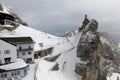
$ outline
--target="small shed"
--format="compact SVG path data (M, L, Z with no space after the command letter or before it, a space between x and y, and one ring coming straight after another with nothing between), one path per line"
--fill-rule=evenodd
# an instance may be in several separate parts
M40 50L35 52L34 57L36 59L40 57L44 57L52 53L53 49L53 47L48 48L43 50Z

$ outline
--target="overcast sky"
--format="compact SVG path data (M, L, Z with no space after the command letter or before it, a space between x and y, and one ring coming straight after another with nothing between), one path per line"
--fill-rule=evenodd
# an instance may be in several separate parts
M6 6L13 9L18 15L32 27L37 29L43 31L53 34L59 34L63 35L65 32L70 31L76 29L81 26L85 14L88 14L88 18L91 19L96 19L99 23L99 30L106 31L112 34L120 34L120 0L1 0L1 3Z

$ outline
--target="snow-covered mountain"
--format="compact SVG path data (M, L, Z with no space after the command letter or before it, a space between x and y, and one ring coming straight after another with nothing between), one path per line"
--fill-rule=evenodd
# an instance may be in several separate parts
M26 26L20 22L19 21L19 26L14 30L10 31L6 29L1 30L0 33L0 37L20 37L29 36L34 40L35 44L34 52L39 50L44 49L51 47L54 47L53 53L50 55L46 57L42 58L36 60L34 64L30 64L30 70L27 76L24 77L23 80L119 80L120 78L120 64L119 66L120 60L120 53L117 46L115 45L113 41L109 36L109 34L105 33L101 33L97 32L98 24L96 20L91 20L87 25L82 28L80 32L77 30L74 32L72 32L71 31L70 36L64 37L57 37L53 35L40 31L34 29ZM1 7L2 12L7 14L11 14L10 13L7 8L3 7L4 8ZM43 43L43 47L41 48L39 44L42 43Z
M20 26L16 29L12 31L9 31L5 29L6 30L0 31L0 37L23 37L28 36L32 38L34 40L35 44L35 49L34 47L35 51L41 50L41 48L39 44L39 43L43 43L43 45L42 49L47 49L47 48L56 46L57 44L61 44L62 41L62 43L65 42L65 38L57 37L53 35L40 31L34 29L30 27L27 27L23 25L18 25Z

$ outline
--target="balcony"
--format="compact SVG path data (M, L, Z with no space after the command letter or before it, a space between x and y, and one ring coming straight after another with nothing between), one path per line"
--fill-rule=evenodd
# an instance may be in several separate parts
M26 49L17 49L17 52L21 52L28 51L33 51L33 48L28 48Z

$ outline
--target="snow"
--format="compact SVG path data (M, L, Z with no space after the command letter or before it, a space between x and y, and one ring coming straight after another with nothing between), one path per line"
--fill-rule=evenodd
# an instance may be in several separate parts
M118 73L112 73L112 75L111 76L107 76L107 80L120 80L120 74Z
M34 52L35 51L37 51L45 49L52 47L54 47L53 52L49 57L52 56L60 54L62 55L54 62L49 62L42 59L41 59L37 61L33 64L30 64L30 72L29 70L28 75L23 78L23 80L34 80L36 77L36 80L81 80L81 76L80 76L74 72L75 68L75 64L78 62L83 63L85 62L80 61L80 59L76 57L76 47L78 43L79 39L81 35L81 33L77 34L78 35L74 35L71 37L58 37L48 34L44 32L39 31L32 28L21 25L17 28L17 29L11 32L7 30L0 31L0 36L5 37L22 37L29 36L34 40L35 44ZM57 71L51 71L51 70L54 66L57 62L59 65L59 70ZM100 37L100 41L101 39L102 43L106 43L110 45L111 43L104 38L105 37ZM15 68L15 66L13 67L6 67L6 69L11 69ZM113 77L111 76L112 77L108 77L107 76L108 80L116 80L114 79L110 79ZM43 43L43 47L40 46L39 43ZM91 35L91 37L94 37L94 34L93 36ZM88 34L86 35L90 35L91 34ZM3 66L2 68L4 68Z
M9 14L8 9L7 7L3 6L3 12L7 14Z
M75 45L76 46L79 39L78 37L82 34L77 34L79 35L76 35L72 37L65 38L59 42L61 44L56 45L53 51L53 52L54 53L49 56L48 57L56 55L60 53L61 53L61 56L54 62L49 62L41 58L34 61L36 62L34 64L30 64L30 72L29 70L28 75L23 78L23 80L81 80L81 76L80 76L74 72L76 62L79 62L80 61L79 58L76 57L76 49ZM54 67L57 62L59 65L59 70L57 71L51 71L53 67Z
M18 37L29 36L34 40L35 44L35 51L46 49L52 47L54 47L53 52L49 57L51 57L59 54L59 53L61 54L59 58L54 62L50 62L46 61L43 59L36 60L34 64L30 64L30 71L28 71L28 75L21 79L26 80L58 80L81 80L81 76L77 74L74 72L75 68L75 64L78 62L82 63L86 63L81 61L80 60L80 59L76 57L76 47L78 43L79 39L81 35L81 33L77 34L78 35L74 35L71 37L58 37L48 34L44 32L39 31L32 28L21 25L17 28L17 29L11 32L7 30L0 31L0 36L5 37ZM51 71L51 70L54 66L57 62L59 65L59 70L57 71ZM104 43L110 44L104 37L100 37L100 38L103 44ZM111 78L115 75L114 73L111 77L107 77L107 80L116 80ZM7 70L7 68L10 69L15 68L15 66L13 67L6 67ZM39 43L43 43L43 47L40 47ZM88 33L87 35L89 35ZM91 37L93 37L92 35ZM21 64L20 62L19 64ZM4 68L3 66L2 68Z
M19 59L14 63L13 63L5 65L0 66L0 69L7 70L11 70L23 68L27 66L29 64L26 64L23 60Z
M58 37L48 34L44 32L39 31L32 28L21 25L19 25L19 27L13 31L12 32L7 30L0 31L0 36L3 37L26 37L30 36L34 41L35 42L34 51L37 51L45 49L52 47L54 47L53 54L49 56L53 56L58 54L61 53L60 57L54 62L50 62L43 60L45 59L40 59L36 60L34 64L30 64L30 71L29 71L27 76L26 76L21 80L81 80L81 76L75 73L75 65L77 62L84 63L86 63L81 61L80 60L80 59L76 57L76 47L78 43L79 39L81 35L81 33L77 34L77 32L76 31L76 35L72 35L72 37L62 38L63 37ZM0 69L10 70L14 69L18 69L27 66L27 65L24 61L19 59L17 62L6 65L4 65L0 66ZM118 73L112 73L112 75L111 76L107 76L107 80L119 80L120 78L120 74ZM103 44L106 43L110 45L111 47L111 43L104 38L105 37L100 37L100 41L101 40ZM57 62L59 65L59 70L57 71L51 71L51 70L55 65ZM0 11L2 13L4 13L9 14L8 10L9 9L3 6L3 11ZM85 34L88 35L90 35L90 38L94 37L94 35L92 35L89 33ZM86 26L86 30L85 28L86 31L91 23L91 22ZM39 43L43 43L43 47L40 46ZM6 25L4 26L11 27L13 26ZM114 48L114 45L113 46Z
M35 47L34 47L36 52L37 51L38 51L42 49L46 49L54 46L58 44L61 39L61 38L48 34L40 31L38 31L29 27L27 27L20 25L15 31L18 35L27 36L31 36L32 38L35 42ZM43 47L40 47L39 43L43 43ZM29 31L29 32L28 33L28 31Z
M0 10L0 14L1 13L9 14L8 9L7 7L3 6L3 11Z
M39 66L37 70L36 75L37 79L47 80L50 76L49 73L50 68L54 65L54 63L48 62L44 61L46 60L42 60L39 62ZM42 65L41 66L41 64L42 64ZM52 77L52 76L51 75L51 77Z
M64 41L65 39L61 37L57 37L44 32L39 31L34 29L30 27L22 26L24 25L19 25L19 27L13 31L11 32L7 30L0 31L0 36L5 37L25 37L26 35L26 37L30 36L34 41L35 43L34 47L34 51L37 51L47 49L55 46L59 44L64 43ZM43 47L40 46L39 43L43 43Z
M29 69L28 74L21 80L35 80L35 78L36 74L35 76L37 65L38 67L38 63L40 59L35 60L35 63L31 64L29 64L30 68L30 71Z
M0 26L5 27L12 27L14 26L8 25L0 25Z
M82 77L78 75L73 71L75 70L75 66L76 62L79 62L80 60L80 59L76 57L76 47L75 47L77 44L79 38L77 37L81 35L82 34L79 34L75 36L67 39L67 42L60 45L57 45L54 50L52 55L50 56L52 56L58 53L61 53L61 56L54 62L48 62L44 60L40 60L39 63L38 68L36 74L36 76L37 80L41 80L39 79L44 80L80 80L81 78ZM51 70L56 63L60 64L59 65L59 70L57 71L51 71Z
M0 31L0 36L3 37L26 37L24 36L28 37L28 36L32 38L34 41L35 42L34 51L38 51L47 49L53 47L54 47L59 44L61 44L65 42L65 38L53 36L53 35L40 31L34 29L30 27L24 26L20 24L18 28L13 31L12 32L5 29L6 30ZM0 11L2 13L9 14L9 12L8 8L7 8L3 6L3 11ZM4 25L4 27L13 27L9 25L8 25ZM42 43L43 45L43 47L40 46L39 43Z

